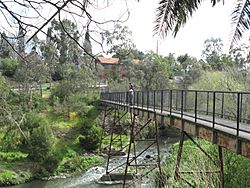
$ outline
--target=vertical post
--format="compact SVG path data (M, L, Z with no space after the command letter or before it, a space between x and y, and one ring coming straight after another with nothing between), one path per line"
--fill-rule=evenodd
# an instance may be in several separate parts
M220 176L221 180L220 184L221 186L219 187L224 188L225 187L224 182L224 171L223 156L223 148L220 146L218 146L219 157L220 165Z
M140 92L138 90L137 95L137 108L139 105L139 94Z
M172 113L172 90L170 90L170 99L169 97L170 103L170 116Z
M222 92L221 106L221 118L225 117L224 116L224 93Z
M215 144L216 143L216 139L215 126L215 121L216 107L216 93L217 92L213 91L213 110L212 114L213 112L212 116L213 114L212 127L212 143Z
M175 177L179 179L180 177L179 173L180 163L182 155L183 144L184 140L184 131L181 131L179 145L177 159L175 171Z
M107 106L105 105L104 115L102 125L102 129L100 142L99 151L103 150L102 149L102 142L105 130L105 124L107 112Z
M147 90L147 111L149 108L149 90Z
M135 114L132 119L132 113L131 115L131 123L130 132L131 130L130 135L130 139L128 149L126 164L125 171L124 175L123 188L125 188L126 182L126 178L128 170L128 166L130 165L130 159L131 145L134 144L134 130L135 118Z
M181 118L183 118L183 114L184 108L183 110L184 106L184 92L185 91L181 90Z
M143 110L144 102L144 92L142 90L142 97L141 95L142 99L142 108Z
M175 107L176 105L176 110L178 110L178 96L179 90L176 90L176 102Z
M197 109L198 99L196 98L198 98L197 94L198 95L197 91L195 91L195 124L197 121Z
M184 92L185 91L181 90L181 131L184 131L184 125L183 114L184 100L184 94L183 96Z
M161 114L163 110L163 90L161 90Z
M111 135L110 136L110 140L109 149L108 153L109 151L108 155L106 169L106 174L109 174L108 168L109 168L110 157L111 153L113 138L114 129L116 121L117 109L115 109L114 115L113 122L110 129L109 130Z
M240 101L241 93L237 93L237 123L236 138L236 150L237 154L240 154L241 152L241 146L239 138L239 134L240 122Z
M240 122L242 122L241 118L242 116L242 102L243 98L242 100L243 96L243 93L241 93L240 100Z
M155 93L156 91L154 89L153 96L153 105L154 107L153 108L155 112Z
M184 95L184 111L187 111L187 90L185 90Z
M161 168L160 157L160 152L159 141L158 128L156 116L156 114L154 111L154 115L155 131L156 136L157 152L157 163L159 170L159 174L160 178L159 187L160 188L164 187L164 182Z
M210 114L209 113L209 90L207 93L207 108L206 115Z

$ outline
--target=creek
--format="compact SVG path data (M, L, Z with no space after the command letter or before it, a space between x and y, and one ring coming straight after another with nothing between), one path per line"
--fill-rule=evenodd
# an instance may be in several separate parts
M121 188L122 186L121 184L115 185L103 185L98 183L98 181L103 174L105 174L106 164L102 164L104 165L94 167L83 173L68 178L51 180L47 181L39 180L31 181L31 182L15 186L10 186L4 188ZM168 152L172 144L176 143L179 139L178 133L177 131L172 129L168 129L164 135L164 137L160 137L159 145L160 147L160 153L162 157L162 161L163 161L167 160ZM154 188L151 184L149 179L149 181L147 181L142 185L136 186L136 188L142 187L145 188ZM116 166L123 162L122 159L116 159L111 161L110 166ZM148 151L144 154L147 155L154 155L153 151L152 150L154 149L154 153L156 149L151 148L153 149ZM139 146L139 150L144 148Z

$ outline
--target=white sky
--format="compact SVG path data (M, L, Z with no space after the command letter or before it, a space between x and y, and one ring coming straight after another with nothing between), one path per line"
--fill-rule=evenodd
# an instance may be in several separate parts
M231 20L230 14L233 9L236 0L227 0L223 6L222 1L213 8L210 1L204 1L199 8L178 33L176 39L171 36L163 40L159 40L158 44L159 54L166 55L170 53L174 53L178 56L187 53L192 56L200 58L203 48L204 40L212 38L222 38L224 45L224 54L228 51L231 38L230 32L232 31ZM133 33L134 42L138 50L145 52L152 50L156 52L156 47L157 41L156 37L153 37L153 30L155 17L156 13L155 13L159 0L140 0L139 4L136 0L110 0L111 5L110 9L106 9L105 6L101 9L92 9L91 14L95 20L101 21L110 20L108 19L116 20L123 14L122 20L126 18L126 13L124 14L128 6L130 10L130 15L129 20L125 23ZM86 23L81 19L76 19L80 30ZM93 42L93 50L99 52L101 47ZM103 24L103 29L109 29L109 24ZM241 41L248 44L247 37ZM46 9L46 14L50 14L54 13ZM250 35L250 31L248 31L248 38ZM1 25L6 26L2 22ZM73 19L69 17L68 19ZM44 30L46 33L46 28Z
M205 40L211 38L220 38L223 40L224 48L224 53L227 53L229 46L229 41L232 39L230 34L232 30L231 22L231 18L230 14L233 9L234 5L234 0L227 0L223 6L222 2L213 7L209 0L202 3L200 7L188 21L180 30L175 39L171 36L163 40L159 40L159 54L166 55L170 53L175 53L176 56L181 55L187 53L192 56L200 58L203 49L203 45ZM132 30L133 34L134 41L136 45L137 49L145 52L151 50L156 51L156 46L157 42L156 37L152 38L154 24L153 24L155 17L155 12L157 5L158 1L144 0L140 0L140 3L134 3L131 12L130 18L126 25ZM245 43L247 42L245 39Z

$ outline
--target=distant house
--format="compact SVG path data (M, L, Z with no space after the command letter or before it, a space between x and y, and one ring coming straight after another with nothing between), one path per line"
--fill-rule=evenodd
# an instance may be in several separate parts
M120 62L119 58L111 58L101 57L97 57L95 61L95 62L97 66L98 75L102 83L105 83L107 78L108 77L115 73L119 73L117 74L120 75L120 68L119 62Z
M117 58L98 57L97 57L95 61L95 62L97 66L98 75L101 83L106 83L108 77L113 76L113 77L116 76L120 79L121 79L125 78L127 74L127 70L125 64L118 58ZM133 59L131 63L135 65L141 63L140 60L136 59Z

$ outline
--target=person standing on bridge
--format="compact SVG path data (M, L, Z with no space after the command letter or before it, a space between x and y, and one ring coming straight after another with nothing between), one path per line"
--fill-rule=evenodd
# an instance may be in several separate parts
M129 98L128 96L129 101L129 105L133 105L134 93L134 87L131 82L130 84L129 82L129 93L128 94Z

